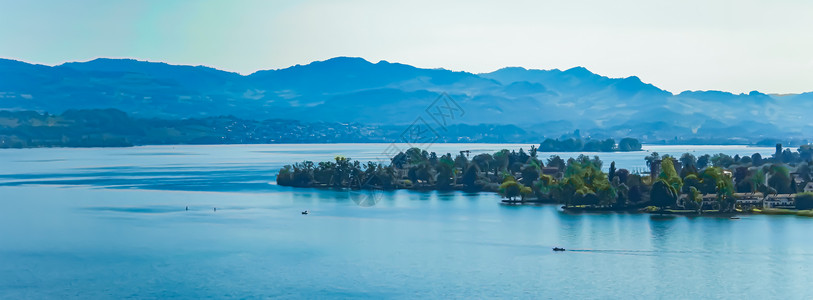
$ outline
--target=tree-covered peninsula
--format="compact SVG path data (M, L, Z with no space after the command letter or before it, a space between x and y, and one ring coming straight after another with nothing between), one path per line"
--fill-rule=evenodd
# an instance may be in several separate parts
M315 163L308 161L283 167L275 180L282 186L389 190L400 189L429 190L453 190L498 192L510 203L561 203L566 209L583 210L642 210L685 213L732 212L736 210L784 208L813 209L813 194L803 192L813 189L813 147L804 144L795 151L777 146L776 151L771 157L763 157L758 153L748 156L720 154L696 156L687 152L679 157L651 153L645 158L649 172L633 173L610 162L607 172L603 171L604 162L597 156L590 157L585 155L566 159L556 155L545 158L538 157L539 148L533 147L527 152L503 150L491 154L485 153L469 157L465 152L455 155L448 153L442 155L415 148L397 154L387 165L373 162L364 164L338 155L334 161Z

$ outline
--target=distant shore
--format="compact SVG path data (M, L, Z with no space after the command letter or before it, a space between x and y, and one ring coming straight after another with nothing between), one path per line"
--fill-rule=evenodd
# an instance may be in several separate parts
M405 143L404 131L409 125L370 125L354 123L306 122L279 119L259 120L249 120L231 116L217 116L183 119L154 119L134 118L121 111L113 109L87 109L83 110L69 110L57 115L32 111L18 111L0 110L0 148L83 147L125 147L151 145L212 145L235 144L303 144L326 143ZM567 134L529 131L513 125L497 124L481 124L477 125L453 124L432 138L431 143L515 143L538 144L541 152L600 152L637 151L641 149L641 142L627 138L617 141L606 138L583 138L578 130ZM661 139L651 138L641 141L652 145L736 145L747 144L761 146L774 144L779 141L767 140L749 140L705 137L694 137L689 139ZM548 138L544 135L561 136L558 138Z

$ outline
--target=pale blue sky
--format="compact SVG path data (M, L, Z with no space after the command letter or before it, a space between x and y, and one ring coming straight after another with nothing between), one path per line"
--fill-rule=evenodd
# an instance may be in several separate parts
M180 64L205 65L246 74L262 69L276 69L337 56L359 56L374 62L385 60L423 67L480 72L488 72L506 66L546 69L584 66L594 72L611 77L639 76L642 80L673 92L710 89L740 92L755 90L771 93L813 92L813 0L675 1L648 0L492 1L299 1L74 1L0 0L0 57L51 65L69 61L82 61L100 57L123 57Z

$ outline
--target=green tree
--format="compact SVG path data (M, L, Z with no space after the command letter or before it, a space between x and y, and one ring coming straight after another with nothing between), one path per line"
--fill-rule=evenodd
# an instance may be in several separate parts
M576 205L593 206L599 204L599 199L596 193L591 191L585 187L578 189L574 194L574 201Z
M618 146L618 150L621 151L639 151L643 148L642 147L641 143L636 139L632 138L624 138L619 141Z
M813 162L813 146L808 144L806 145L801 145L797 151L799 155L800 160L808 163Z
M407 160L408 163L414 165L429 160L429 153L426 151L416 147L415 147L408 149L405 153Z
M572 138L564 140L561 143L561 151L571 151L573 152L578 151L582 151L584 144L582 140L578 138L575 139Z
M661 172L658 178L664 181L670 185L675 191L680 191L682 187L683 183L680 177L677 173L674 167L673 161L674 160L670 157L663 160L661 164Z
M565 172L565 177L562 182L561 190L571 194L563 195L569 203L576 203L580 205L611 205L616 202L617 193L613 187L611 186L606 174L600 170L602 162L597 157L591 158L581 154L577 159L569 159Z
M699 214L702 214L702 204L703 200L702 195L698 189L693 186L689 188L689 191L687 201L692 204Z
M601 183L596 188L595 193L598 199L598 204L602 206L611 206L617 202L617 193L616 189L609 185L609 183L605 184Z
M614 139L610 138L607 139L602 141L600 145L600 151L607 152L611 152L615 150L616 150L616 144Z
M456 168L460 168L462 170L466 168L468 166L469 162L466 156L461 153L456 156L454 161L454 165Z
M667 207L671 207L675 206L677 198L677 194L674 188L665 180L659 179L653 184L650 196L652 205L656 206L662 209Z
M434 180L436 172L427 160L427 161L421 163L414 167L415 171L415 179L423 181L425 184L434 185ZM416 184L418 182L413 180Z
M768 179L768 185L772 188L776 190L780 194L788 194L793 192L791 186L792 182L787 168L781 165L777 164L772 164L769 169L770 175Z
M682 164L683 168L686 168L691 166L696 167L697 165L697 158L693 155L689 153L684 153L679 159L680 163Z
M752 183L752 191L759 192L764 193L762 194L767 194L767 190L766 179L763 169L755 169L757 170L751 171L751 175L748 180Z
M541 143L540 146L539 150L543 152L550 152L559 151L560 149L558 145L558 141L548 138Z
M291 165L285 165L279 172L276 178L276 181L278 185L283 186L291 186L293 181L292 178L293 174L293 170Z
M702 186L701 181L695 174L690 174L683 178L684 185L682 189L683 193L689 193L690 188L694 187L695 188L699 190Z
M545 164L549 167L554 167L558 168L560 172L565 170L564 169L566 168L566 164L564 160L560 157L557 155L551 155L547 160L547 164Z
M659 160L660 160L660 156L658 152L653 152L649 154L651 155L646 156L645 159L647 167L651 168L652 164Z
M500 185L499 189L499 193L504 197L508 198L509 200L513 200L517 197L521 195L522 190L523 186L515 181L513 180L506 180Z
M741 193L746 193L755 192L754 186L751 178L752 174L750 172L747 167L737 167L734 171L734 176L735 188L736 192Z
M450 189L454 185L455 181L455 177L453 163L451 160L444 162L442 157L436 168L437 177L436 184L437 189Z
M628 178L630 174L629 170L625 169L622 168L622 169L617 170L614 175L614 177L618 178L620 183L625 184L626 184Z
M477 188L476 183L479 170L478 166L473 163L468 166L464 172L461 180L464 186L469 190L473 190Z
M801 180L805 183L812 181L813 181L813 168L811 168L811 162L809 161L806 161L799 163L796 169L796 172Z
M538 166L531 164L528 164L524 165L521 171L522 178L521 179L521 183L527 186L533 185L533 181L539 178L540 173L539 170L540 170Z
M529 151L529 154L531 158L537 158L537 154L538 150L534 145L532 145Z
M600 141L596 140L588 140L584 145L582 151L589 152L597 152L602 151L602 144Z
M727 168L733 164L735 163L734 159L730 156L726 154L722 153L714 154L711 158L712 165L716 167L720 167Z
M557 186L557 182L553 176L542 174L536 182L534 186L541 199L542 196L546 196L550 197L554 190Z
M614 179L616 171L617 171L614 160L613 162L612 160L609 170L608 174L608 178L611 182Z
M713 194L717 193L718 182L726 180L725 176L722 169L718 167L706 167L701 173L701 182L700 191L705 194Z
M618 208L622 208L626 207L629 197L629 187L624 183L619 183L616 188L617 193L616 202L614 203L614 207ZM618 180L617 176L614 180Z
M722 180L717 183L717 199L719 203L721 211L729 211L733 210L736 200L733 195L734 190L733 183L727 176L727 180Z
M796 209L801 210L809 210L813 209L813 193L809 192L804 192L796 195L795 200Z
M754 153L751 157L752 165L755 166L759 166L763 164L764 162L762 157L761 154L757 153Z
M509 165L509 161L510 151L506 149L503 149L493 154L493 156L495 163L495 172L500 171L505 171L508 169Z
M524 201L528 196L533 194L533 192L532 188L525 186L521 186L520 189L521 200Z
M697 158L697 166L695 166L699 169L707 168L710 160L710 155L706 154L705 154Z
M494 160L492 156L490 154L484 153L483 154L479 154L475 156L472 160L472 162L476 164L478 166L480 171L487 172L492 169L492 165L494 164Z

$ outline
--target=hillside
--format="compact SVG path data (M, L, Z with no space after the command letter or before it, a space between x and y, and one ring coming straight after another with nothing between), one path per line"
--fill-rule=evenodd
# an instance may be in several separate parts
M631 136L650 142L682 140L724 140L730 142L752 143L769 138L784 139L804 139L804 133L813 129L805 117L813 112L813 93L778 96L759 93L737 94L715 91L687 91L674 95L636 77L610 78L593 73L581 66L565 70L536 70L513 67L481 74L434 69L425 69L384 61L372 63L360 58L339 57L277 70L260 71L247 76L200 66L182 66L123 59L98 59L86 62L74 62L52 67L0 59L0 109L59 113L73 109L118 109L134 117L174 119L211 117L228 115L249 120L290 119L305 122L329 122L392 126L410 125L418 117L430 119L426 110L443 91L458 104L464 113L453 119L452 124L478 125L482 124L511 125L549 137L557 137L579 129L584 136L603 137Z

